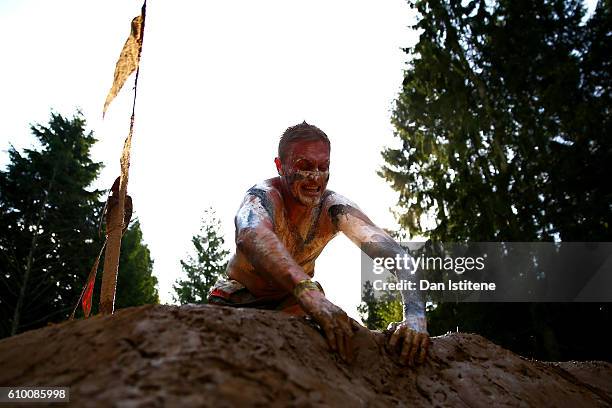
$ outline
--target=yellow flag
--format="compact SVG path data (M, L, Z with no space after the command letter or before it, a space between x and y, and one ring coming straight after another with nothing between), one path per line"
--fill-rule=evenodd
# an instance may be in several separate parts
M131 25L131 33L124 45L116 65L113 84L106 98L103 110L103 117L111 102L119 92L127 79L138 67L143 40L145 13L145 7L143 6L141 14L133 19Z

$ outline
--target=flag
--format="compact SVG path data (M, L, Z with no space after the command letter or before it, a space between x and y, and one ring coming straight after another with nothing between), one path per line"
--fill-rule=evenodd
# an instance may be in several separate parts
M85 318L86 318L90 315L92 303L92 298L95 280L95 273L93 277L89 282L88 280L87 284L82 301L82 306Z
M127 79L138 67L139 63L143 40L145 15L145 5L143 5L141 14L133 19L131 23L131 32L123 47L115 68L113 84L105 100L103 111L103 117L108 107L112 101L119 92Z
M72 313L70 317L71 320L74 319L75 314L78 307L79 303L81 303L83 310L85 318L87 318L91 312L92 298L95 281L100 259L104 250L106 245L106 240L102 246L99 253L97 258L89 274L85 285L81 293L79 300L75 306Z

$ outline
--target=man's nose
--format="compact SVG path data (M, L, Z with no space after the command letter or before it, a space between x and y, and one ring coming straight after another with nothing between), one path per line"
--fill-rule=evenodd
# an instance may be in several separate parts
M309 179L316 180L318 177L319 179L320 174L319 170L309 171L307 178Z
M311 172L310 176L314 179L316 180L319 179L325 179L328 173L327 171L322 171L318 169L316 170Z

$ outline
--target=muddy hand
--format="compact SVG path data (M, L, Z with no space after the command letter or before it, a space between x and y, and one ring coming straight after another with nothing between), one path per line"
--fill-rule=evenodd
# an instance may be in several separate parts
M324 294L318 291L311 290L303 292L300 296L299 300L302 306L321 327L324 332L329 345L330 349L338 352L344 361L351 362L353 357L352 343L351 339L353 335L353 326L349 317L343 310L335 305L325 298Z
M424 330L420 330L407 322L402 322L398 323L391 323L388 328L392 333L388 343L392 350L399 344L401 349L400 356L400 363L404 365L414 366L422 363L425 361L430 344L430 339L428 333Z

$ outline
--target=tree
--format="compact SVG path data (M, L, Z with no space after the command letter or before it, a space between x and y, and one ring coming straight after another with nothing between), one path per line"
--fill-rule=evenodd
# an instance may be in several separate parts
M451 242L478 241L611 241L612 184L603 182L612 171L612 149L610 103L610 1L600 1L592 18L585 22L582 2L576 0L500 1L419 0L412 3L421 16L415 27L421 32L418 44L405 50L410 59L391 120L402 148L385 150L382 155L387 163L379 173L400 193L399 206L404 208L398 220L413 235L425 235L435 240ZM589 358L610 356L601 340L594 348L592 336L580 338L572 332L592 331L611 317L610 304L496 304L492 305L442 304L430 314L430 328L443 332L458 326L471 328L517 351L542 358ZM567 330L568 320L577 324L581 329Z
M115 301L115 310L148 304L159 304L159 296L157 287L158 281L153 274L153 262L150 251L144 242L139 220L132 221L122 238ZM99 301L102 278L103 262L101 262L96 278L94 293L92 297L92 315L99 313ZM93 258L90 263L93 264Z
M362 302L357 309L361 317L364 324L371 330L383 330L387 328L389 323L401 321L403 317L401 304L397 297L388 291L382 293L379 299L375 297L372 283L369 280L364 285L362 296Z
M0 173L0 338L42 326L49 322L61 321L69 315L71 307L78 297L83 282L99 247L100 243L96 242L98 218L101 208L98 198L101 191L88 189L99 173L102 164L90 160L90 149L96 140L91 132L85 132L86 123L79 111L72 119L67 119L58 114L52 113L48 126L37 124L30 127L41 146L40 150L24 149L22 153L11 147L8 152L10 161L6 170Z
M180 261L186 279L180 279L173 285L176 295L173 299L181 304L192 303L207 303L208 292L219 276L225 272L229 251L224 248L224 239L220 231L221 226L212 209L207 209L203 218L199 234L194 235L191 241L195 250L195 255L190 255L184 260Z
M379 311L380 305L380 301L377 300L374 295L373 284L369 281L365 281L362 293L362 302L357 308L363 323L367 327L372 330L378 329L382 329L383 323L382 323Z
M153 262L147 245L143 243L142 239L143 235L140 226L139 220L135 220L126 231L122 239L115 305L116 309L147 304L159 304L159 297L157 287L158 279L152 274L153 270Z

